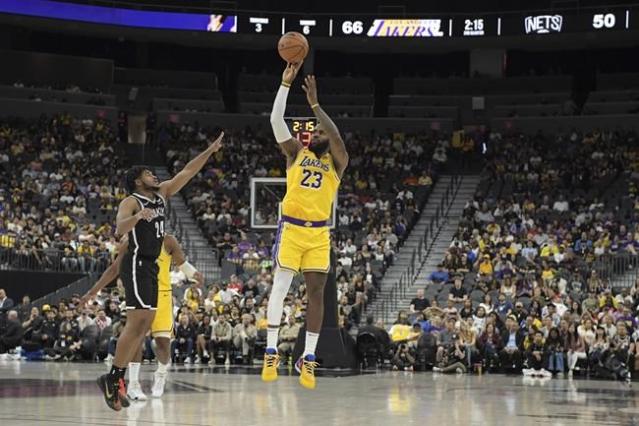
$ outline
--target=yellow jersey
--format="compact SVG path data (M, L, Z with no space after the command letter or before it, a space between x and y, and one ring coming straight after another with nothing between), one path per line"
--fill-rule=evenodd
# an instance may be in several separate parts
M286 194L282 203L282 215L288 216L305 221L320 221L329 220L332 216L332 208L340 183L340 179L335 168L331 154L327 153L318 159L314 153L305 147L299 151L295 160L288 170L286 178L287 188Z
M172 260L172 256L168 253L163 244L160 254L157 259L159 269L158 276L158 291L171 291L172 289L171 285L170 272Z

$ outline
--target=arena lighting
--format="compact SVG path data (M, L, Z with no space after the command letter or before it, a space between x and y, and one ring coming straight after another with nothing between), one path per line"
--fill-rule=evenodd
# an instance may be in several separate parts
M639 30L639 7L589 8L552 12L526 13L433 15L404 17L378 16L273 14L261 12L241 12L234 15L214 14L179 13L159 11L146 11L68 3L45 0L0 0L0 13L24 15L42 18L67 20L109 25L173 30L206 31L214 33L231 33L281 35L290 31L296 31L308 36L332 37L388 38L392 39L409 38L427 40L449 38L473 38L511 36L535 37L541 35L545 37L561 33L574 33Z

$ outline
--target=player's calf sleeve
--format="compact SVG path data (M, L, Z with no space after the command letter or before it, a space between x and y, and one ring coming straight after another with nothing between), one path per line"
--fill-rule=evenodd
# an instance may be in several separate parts
M279 328L283 311L284 300L288 292L294 276L293 272L284 270L278 268L275 273L274 280L267 308L267 319L269 327L267 331L267 348L275 349L277 347L277 343ZM272 326L278 326L276 328Z

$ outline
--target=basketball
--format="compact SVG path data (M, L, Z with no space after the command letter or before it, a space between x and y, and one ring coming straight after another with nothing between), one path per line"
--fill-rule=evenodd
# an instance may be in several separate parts
M298 63L304 60L308 53L309 49L309 45L305 36L297 32L286 32L280 39L278 43L278 51L283 60L289 63Z

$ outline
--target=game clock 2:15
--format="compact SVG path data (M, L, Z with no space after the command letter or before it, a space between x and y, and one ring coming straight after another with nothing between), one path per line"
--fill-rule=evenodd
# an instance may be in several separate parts
M290 124L292 131L293 136L297 139L302 142L305 147L311 143L313 134L316 128L317 120L314 118L290 118Z

